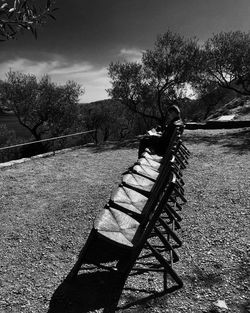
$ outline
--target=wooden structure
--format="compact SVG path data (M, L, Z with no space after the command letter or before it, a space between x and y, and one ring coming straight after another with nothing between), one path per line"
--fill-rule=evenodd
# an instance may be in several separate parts
M178 235L181 219L180 212L185 202L183 172L188 162L189 152L181 140L183 127L176 125L173 129L166 144L164 156L155 154L152 148L145 150L140 159L123 174L119 185L112 193L109 200L95 221L87 240L80 253L77 261L66 279L69 281L76 277L79 270L87 264L92 264L98 267L117 271L125 282L131 271L162 271L164 278L164 290L168 289L168 276L177 289L184 284L174 269L174 263L180 259L176 250L181 246L182 242ZM152 264L138 264L139 256L145 248L157 261Z

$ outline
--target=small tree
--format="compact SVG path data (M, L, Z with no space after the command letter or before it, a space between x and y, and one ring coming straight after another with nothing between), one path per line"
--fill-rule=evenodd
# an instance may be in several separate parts
M169 31L163 35L158 37L155 43L153 50L148 50L142 54L142 63L131 62L119 63L121 62L111 63L109 67L109 75L111 79L112 88L108 90L110 96L115 99L119 100L129 107L132 111L145 117L153 119L160 123L164 123L166 116L166 112L167 106L178 103L184 96L184 91L187 83L191 81L196 70L197 58L199 58L199 50L196 40L186 39L179 35Z
M36 39L37 35L37 26L43 24L47 21L48 17L55 19L53 12L57 9L54 7L55 1L47 0L44 8L40 8L33 0L13 0L15 1L2 0L2 4L0 7L0 41L3 41L16 38L17 34L22 30L26 30L31 31Z
M204 82L204 80L217 83L221 87L233 90L242 95L250 95L250 33L246 33L239 31L222 32L213 36L213 37L207 40L204 47L201 68L200 80Z
M0 84L0 92L2 95L2 100L15 114L20 124L28 129L36 140L42 139L42 137L55 136L68 133L70 129L78 119L78 109L77 105L79 97L83 91L77 83L70 81L63 85L57 85L50 80L48 76L44 76L39 80L33 75L10 71L7 74L7 79Z
M121 121L123 118L123 113L121 109L121 105L111 100L101 100L103 101L98 101L88 104L83 105L81 109L82 115L83 115L84 125L88 130L96 129L97 131L94 136L95 136L94 140L97 142L104 142L110 139L117 139L121 126Z

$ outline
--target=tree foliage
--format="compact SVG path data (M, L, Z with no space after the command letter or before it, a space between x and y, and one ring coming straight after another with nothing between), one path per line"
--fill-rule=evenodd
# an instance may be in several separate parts
M6 0L1 0L0 13L0 41L3 41L16 38L17 34L22 30L26 30L31 31L37 39L37 26L45 23L48 18L55 19L53 12L57 9L54 7L55 1L47 0L44 7L40 7L35 1L31 0L16 0L12 1Z
M83 91L79 85L73 81L69 81L64 85L57 85L51 81L47 75L38 80L35 75L27 74L11 71L7 73L7 79L0 84L0 91L3 103L13 111L21 125L25 127L29 130L36 140L40 140L43 136L55 136L68 133L70 128L76 122L78 115L77 103L79 97Z
M111 99L106 99L108 100L103 100L81 105L80 110L82 116L81 119L84 123L84 127L88 130L96 129L95 138L94 138L96 142L104 142L108 140L119 140L126 139L130 138L130 136L134 137L137 133L135 127L139 123L136 120L136 116L125 106L118 102Z
M1 124L0 127L0 147L9 145L13 143L16 139L16 135L14 130L9 130L5 124Z
M196 90L198 97L198 102L202 108L203 113L202 117L202 121L208 118L210 114L211 114L218 104L226 100L227 97L229 97L230 91L218 85L216 81L204 79L200 84L196 84Z
M201 68L200 82L215 82L220 86L224 88L231 89L243 95L250 95L250 33L246 33L239 31L232 31L230 32L221 32L208 39L204 46Z
M166 106L178 103L184 96L184 91L187 84L192 80L196 70L197 59L199 56L199 49L196 40L192 39L186 39L179 35L169 31L158 37L152 50L147 50L143 53L141 63L131 62L120 63L120 62L111 63L109 67L109 74L112 86L108 91L110 96L121 101L126 105L134 112L138 113L146 117L155 119L159 122L164 122L166 115Z

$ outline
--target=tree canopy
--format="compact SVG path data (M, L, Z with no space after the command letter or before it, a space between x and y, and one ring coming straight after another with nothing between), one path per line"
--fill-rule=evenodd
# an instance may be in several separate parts
M37 26L43 24L49 18L55 19L53 12L57 9L53 6L55 5L55 1L47 0L45 6L41 7L33 0L16 0L12 1L6 0L1 0L2 3L0 7L0 41L3 41L16 38L17 35L20 31L25 30L31 31L36 39L37 35Z
M11 71L7 73L7 79L0 84L1 101L12 110L21 124L29 130L36 140L40 140L44 136L55 136L67 133L77 120L78 114L78 109L77 107L78 99L82 92L81 86L72 81L68 81L65 85L58 85L52 82L47 75L38 80L35 75L27 74Z
M120 101L130 108L130 110L147 118L151 118L161 123L165 120L167 106L173 104L181 104L182 108L185 101L185 88L192 86L196 91L196 95L203 99L206 94L207 110L207 115L224 96L224 89L229 89L241 95L250 95L250 33L246 33L239 31L221 32L212 36L203 45L198 43L196 39L186 39L178 34L169 31L161 36L158 36L152 49L143 52L141 62L112 62L109 66L109 76L111 80L111 88L107 91L111 97Z
M214 35L205 42L204 48L202 51L203 56L200 66L200 82L211 83L216 83L221 87L233 90L242 95L250 95L250 33L246 33L239 31L232 31L228 32L222 32Z
M107 99L99 101L93 102L87 104L83 104L79 106L81 116L80 118L84 127L88 130L96 129L97 131L94 136L95 142L104 142L108 140L116 140L127 139L133 137L142 132L138 129L142 123L134 113L132 112L125 106L119 102L111 99Z
M133 111L146 117L154 119L162 124L166 119L167 106L178 103L185 95L185 88L192 79L196 69L197 59L199 56L199 48L195 39L186 39L179 35L170 31L158 37L152 50L146 50L142 55L141 63L135 62L119 62L111 63L109 67L109 74L112 86L108 91L110 96L115 99L119 100L126 105Z

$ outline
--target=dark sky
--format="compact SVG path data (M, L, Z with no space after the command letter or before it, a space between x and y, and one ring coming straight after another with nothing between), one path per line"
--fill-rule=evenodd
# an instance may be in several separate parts
M4 78L6 73L9 69L32 73L39 76L48 73L55 82L63 83L69 79L73 79L85 87L86 91L81 100L87 102L108 97L105 90L109 86L107 74L107 67L110 62L120 59L139 60L142 50L152 47L157 35L165 32L169 29L188 37L196 37L202 42L213 34L221 31L240 30L248 32L250 28L250 0L106 0L57 0L56 23L52 20L39 31L37 41L28 33L19 35L17 40L0 43L0 78ZM38 0L45 3L46 1Z

